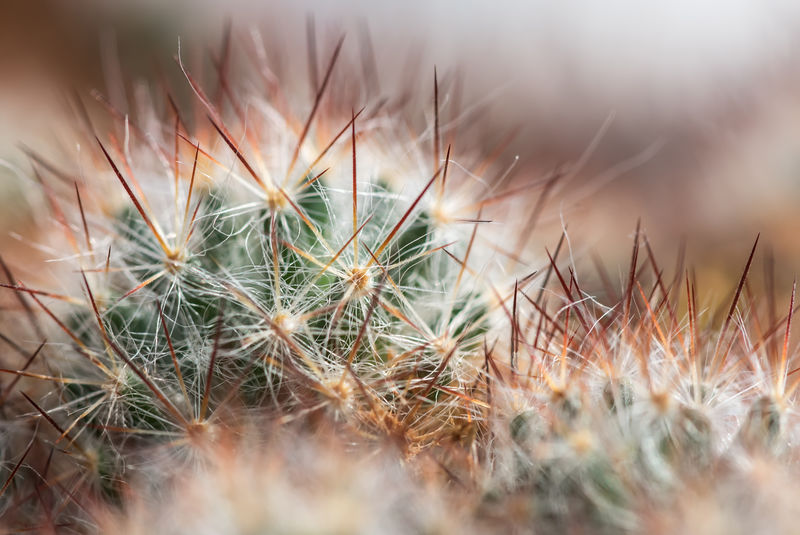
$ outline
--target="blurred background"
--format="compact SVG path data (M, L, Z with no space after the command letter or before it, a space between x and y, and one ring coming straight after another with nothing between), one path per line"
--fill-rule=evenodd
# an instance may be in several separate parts
M800 265L800 24L800 3L792 0L678 0L656 3L622 0L602 2L512 1L288 1L90 1L33 0L4 2L0 10L0 180L0 246L4 252L14 246L13 233L25 234L31 219L22 199L28 184L16 175L30 171L20 142L44 154L60 140L57 126L66 120L70 94L87 95L92 88L107 89L122 64L125 78L151 77L154 64L172 67L178 38L200 50L217 48L228 18L237 33L257 26L285 64L299 63L299 75L306 75L306 16L313 15L324 56L338 33L347 32L347 46L357 49L365 28L371 37L380 73L400 72L410 57L417 59L420 92L430 93L433 65L462 77L464 105L481 107L468 126L491 148L518 128L503 157L509 162L519 155L515 177L542 177L556 166L586 158L570 194L561 199L549 218L568 222L573 243L583 251L597 251L613 273L624 272L636 222L639 217L663 263L670 266L682 237L687 239L689 260L712 278L727 280L738 275L757 232L774 249L780 271L778 280L785 288Z

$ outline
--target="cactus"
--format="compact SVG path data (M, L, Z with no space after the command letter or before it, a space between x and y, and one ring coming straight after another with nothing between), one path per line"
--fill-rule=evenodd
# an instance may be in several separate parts
M666 279L644 234L637 228L629 273L617 302L598 303L573 264L566 269L560 257L565 234L545 263L526 245L540 206L520 201L529 187L483 181L489 161L467 166L470 154L453 150L454 126L441 126L438 76L434 74L433 124L410 138L400 116L383 106L357 111L329 98L342 43L338 41L307 115L296 117L281 88L265 74L267 93L237 95L223 76L214 100L181 64L201 111L189 121L170 95L149 105L140 117L128 118L101 99L119 121L113 129L83 142L96 149L79 182L35 156L35 166L60 180L40 179L44 196L69 246L62 284L74 292L32 288L8 274L7 287L27 306L39 307L31 329L47 318L49 342L3 366L3 418L14 438L5 449L2 509L11 527L92 532L133 531L138 507L156 508L162 496L183 514L212 515L232 531L268 531L282 509L273 494L263 498L269 514L252 522L197 508L182 497L223 502L234 511L254 507L237 487L264 489L264 480L246 466L275 470L271 458L292 466L285 493L313 495L320 507L331 507L297 477L318 478L339 492L321 463L294 464L289 443L302 444L303 454L338 460L354 481L354 451L375 457L395 475L377 481L385 488L399 482L412 499L393 488L385 504L394 523L387 532L568 530L630 533L664 521L660 511L679 509L681 492L701 488L704 477L722 481L750 476L753 465L782 466L792 453L790 422L797 380L791 376L790 332L795 292L785 318L764 327L747 285L755 245L722 323L699 313L695 284L680 266L672 282ZM433 513L420 497L433 486L432 496L460 514ZM347 531L375 532L375 516L369 513L362 524L348 524ZM561 174L537 183L544 202ZM405 521L396 512L408 502L422 513ZM177 534L192 529L174 518L161 526ZM726 508L733 498L716 488L706 491ZM158 510L142 522L163 523L170 512ZM301 523L285 522L287 530L312 529ZM291 438L274 443L287 427ZM214 485L231 486L222 497Z

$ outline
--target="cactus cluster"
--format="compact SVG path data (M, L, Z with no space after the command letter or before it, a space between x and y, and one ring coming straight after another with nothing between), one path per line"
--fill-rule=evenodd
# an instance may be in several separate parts
M719 316L699 307L695 279L679 264L670 279L660 267L644 233L637 228L630 267L618 291L599 266L587 280L579 277L565 232L550 253L527 246L543 204L565 173L513 185L494 172L492 151L456 149L459 110L440 105L438 78L434 74L430 120L419 134L394 100L351 106L359 91L343 97L347 78L335 75L341 40L333 49L309 109L300 117L255 46L256 79L236 86L219 63L218 92L211 97L181 63L194 98L189 114L169 96L140 103L141 113L131 118L98 96L116 122L102 135L88 118L77 130L84 147L78 176L35 155L31 159L46 203L64 238L62 279L50 288L32 288L3 268L31 333L7 341L11 351L2 356L3 463L0 511L10 531L27 528L53 532L148 532L147 521L174 533L314 532L510 532L678 530L692 515L685 495L697 492L715 509L757 515L734 506L743 495L718 482L744 480L755 490L768 485L753 474L793 468L795 378L789 339L795 296L781 319L769 287L760 301L748 276L756 249L751 252L739 285ZM375 506L344 523L280 518L282 499L304 500L335 517L337 492L368 480L354 495ZM343 465L338 483L328 465ZM411 503L418 516L398 514ZM193 515L184 522L169 515Z

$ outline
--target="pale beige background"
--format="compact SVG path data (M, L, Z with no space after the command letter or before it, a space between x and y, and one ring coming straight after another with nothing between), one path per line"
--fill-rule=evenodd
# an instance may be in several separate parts
M521 156L518 177L536 177L558 163L577 160L607 118L614 118L584 170L581 205L564 207L564 215L581 245L599 250L613 267L628 246L636 218L640 215L656 246L668 259L679 235L688 235L693 262L726 276L738 270L756 231L777 248L785 279L800 266L800 243L796 238L800 221L800 70L800 4L793 1L708 0L649 3L632 0L601 2L512 1L300 2L195 1L63 2L55 1L3 2L0 21L0 160L28 170L17 144L21 141L46 152L51 145L65 142L55 127L63 118L65 95L104 86L109 57L119 56L129 77L146 76L157 58L168 61L175 52L178 35L194 46L216 47L227 16L241 32L254 23L284 48L284 56L305 74L305 15L315 16L321 48L341 30L348 32L348 46L358 48L358 27L369 27L382 73L391 77L410 53L421 51L420 91L429 91L431 66L463 72L468 102L488 102L489 109L474 126L489 145L515 126L523 127L508 152ZM28 220L21 193L29 185L4 168L0 173L2 248L9 249L8 230L24 231Z

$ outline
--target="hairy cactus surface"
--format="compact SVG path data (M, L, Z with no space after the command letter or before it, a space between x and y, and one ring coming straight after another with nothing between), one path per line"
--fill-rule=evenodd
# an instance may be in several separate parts
M643 231L637 226L630 265L618 290L600 266L584 280L565 230L542 252L529 245L547 200L572 176L568 167L543 178L510 182L494 147L462 150L464 118L434 75L426 122L409 113L405 97L370 100L336 67L343 43L336 43L304 109L270 69L256 38L219 55L250 58L241 75L216 57L213 94L178 60L193 95L191 102L137 91L137 113L128 115L96 93L113 122L103 131L79 103L79 163L75 174L32 152L33 173L59 237L59 276L49 288L30 287L3 262L7 288L19 300L20 336L2 335L10 351L2 356L1 513L8 531L217 533L680 532L699 514L689 495L699 495L710 512L702 531L726 530L725 515L741 514L742 526L767 511L780 531L791 507L765 499L740 510L738 480L758 493L795 471L794 406L798 382L790 340L795 291L782 318L768 279L762 301L749 277L755 244L733 295L719 307L700 307L694 276L679 262L671 277L662 269Z

